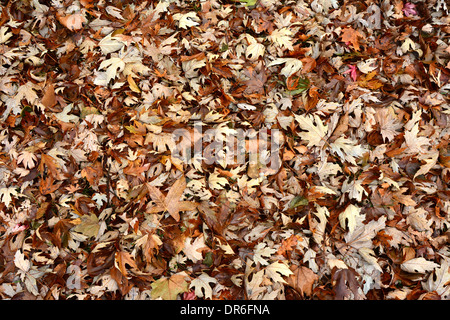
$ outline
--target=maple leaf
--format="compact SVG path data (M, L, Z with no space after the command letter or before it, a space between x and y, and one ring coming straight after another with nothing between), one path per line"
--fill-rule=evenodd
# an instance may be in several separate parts
M282 28L280 29L276 29L270 34L268 38L277 46L288 50L294 50L292 43L292 38L293 32L288 28Z
M344 238L347 244L356 249L365 248L373 248L372 240L381 230L385 229L386 225L386 216L381 217L377 220L373 220L366 224L362 223L360 215L356 222L356 226L353 232L348 232Z
M356 66L352 65L348 65L348 67L349 69L342 73L345 74L350 73L350 75L353 81L356 81L357 79L357 71Z
M6 99L5 104L7 107L3 114L2 120L5 121L11 112L15 115L22 113L21 103L22 99L26 99L29 104L33 105L38 98L38 97L34 89L38 89L37 85L30 81L20 86L17 90L14 95Z
M122 58L116 57L112 57L112 58L102 61L99 67L99 71L100 70L106 69L106 72L100 73L99 72L94 82L94 83L100 85L107 86L111 80L117 77L118 73L123 71L126 65Z
M289 268L286 263L280 262L281 261L277 261L265 267L265 274L273 280L273 281L282 283L286 284L287 283L280 275L288 277L289 276L294 273L289 269Z
M341 226L341 227L345 228L348 226L349 233L351 234L355 230L357 223L357 218L360 214L361 208L356 206L352 204L351 204L346 207L346 209L339 215L339 219Z
M415 9L416 5L412 3L406 3L403 8L402 10L404 13L406 17L408 17L412 16L417 15L417 11Z
M409 151L412 153L425 153L426 151L427 150L423 147L429 145L429 138L423 137L424 136L419 137L417 136L419 132L419 125L417 122L412 128L411 130L406 131L404 137L406 146L407 146Z
M250 273L245 277L245 286L250 300L257 299L259 295L265 291L265 288L261 286L264 280L264 270L259 271L255 273ZM251 274L252 277L250 282L248 278L250 274Z
M354 30L354 29L350 27L343 28L341 38L343 42L352 44L356 51L359 51L360 47L359 46L359 42L358 38L363 38L363 36L358 30Z
M269 264L267 260L262 257L269 257L273 255L277 250L273 248L267 247L267 243L262 242L258 244L257 244L254 249L254 254L253 259L256 263L260 263L262 265L267 265Z
M288 238L283 240L283 241L281 244L281 245L276 252L279 255L284 255L286 256L289 251L294 251L297 246L298 242L304 240L298 235L293 235Z
M113 36L112 33L104 37L98 44L101 50L104 55L115 52L121 49L126 44L121 39L120 35L117 35Z
M207 299L211 299L212 297L212 289L210 285L210 283L214 283L214 284L218 283L217 279L211 277L205 273L201 273L198 277L191 281L189 288L194 288L195 290L195 295L200 298L204 297Z
M275 65L284 64L285 66L281 69L280 74L288 78L295 73L301 69L303 65L302 61L299 60L294 58L277 58L267 65L267 67L270 67Z
M179 201L184 192L186 185L186 180L184 176L181 176L172 186L166 196L157 188L153 186L148 183L146 183L151 198L156 204L156 206L147 208L147 213L155 213L163 211L167 211L177 222L180 218L179 211L188 211L195 210L197 204L193 202L187 201Z
M310 229L313 233L313 237L318 244L322 243L325 234L325 230L328 218L331 215L326 207L322 207L316 204L316 212L314 212L314 213L318 220L314 219L310 222Z
M35 154L31 152L25 150L24 152L23 150L17 159L17 164L19 164L23 162L24 168L26 168L31 169L35 167L35 161L37 161L37 158Z
M228 184L228 180L224 177L219 177L219 173L217 172L215 172L211 174L208 179L208 184L211 189L216 189L218 190L223 189L224 186Z
M25 260L25 256L21 250L17 250L14 256L14 263L16 266L18 268L25 273L29 271L31 267L31 261L26 259Z
M264 55L265 51L265 46L260 43L259 43L252 37L248 35L247 34L247 38L251 43L247 46L245 56L246 54L247 59L252 60L256 60L260 57Z
M365 248L362 248L358 249L358 253L361 255L364 260L375 267L375 269L379 271L380 272L384 272L378 263L375 252L372 249L364 247Z
M401 269L408 272L413 273L423 273L431 271L435 269L440 266L438 264L427 260L422 257L418 257L420 258L414 258L402 263L401 265Z
M77 13L66 15L61 14L59 11L55 14L58 20L61 24L67 28L72 31L76 31L81 29L83 27L83 23L87 22L85 15L82 13Z
M103 170L102 166L100 162L96 162L93 166L87 166L81 170L81 176L85 178L89 183L92 186L96 186L103 175Z
M432 153L431 158L425 159L424 160L425 162L414 175L413 179L414 179L418 176L428 173L436 164L439 157L439 153L440 152L436 151Z
M155 281L151 285L152 288L151 295L153 299L161 298L164 300L176 300L179 294L189 291L189 283L185 280L186 276L184 272L180 272L169 277L171 278L163 277Z
M69 104L65 106L63 110L59 113L54 114L55 117L59 120L65 122L72 122L77 123L79 119L79 117L75 115L71 114L68 113L71 112L73 108L73 104Z
M39 165L39 170L41 174L43 174L46 166L48 170L48 172L52 177L57 178L59 177L59 172L58 174L57 168L59 167L56 161L52 156L45 154L41 154L41 161Z
M244 93L247 94L260 94L264 93L264 89L267 78L266 72L264 68L258 71L256 70L252 67L249 68L244 70L244 74L250 78L250 79L245 82L246 87Z
M362 73L367 74L371 72L377 68L377 65L374 63L378 60L376 58L373 58L358 62L357 65L358 68Z
M442 299L447 299L450 295L450 276L448 259L446 257L442 263L440 267L434 270L434 275L430 275L426 281L422 282L423 288L429 292L436 291L440 295Z
M85 215L80 218L80 223L73 228L73 230L82 234L89 238L94 237L96 237L100 229L99 221L98 217L94 214L88 214L90 215Z
M178 21L179 23L179 28L186 29L190 28L191 27L199 25L200 19L196 14L196 12L189 12L185 14L176 13L178 14L173 15L173 19Z
M14 35L10 32L8 32L8 27L4 26L2 26L0 30L0 44L7 43L7 41Z
M58 189L62 183L62 182L54 184L54 179L52 175L50 175L44 179L41 179L40 182L39 189L43 196L44 195L50 194L52 193Z
M315 115L309 115L305 116L301 115L294 115L296 120L299 124L301 129L308 131L306 132L300 132L299 135L302 139L308 141L308 147L313 146L318 146L324 142L323 138L327 135L328 126L323 124L319 116Z
M347 161L356 166L356 158L361 157L367 150L365 149L359 144L355 141L344 137L338 137L334 142L330 143L331 148L333 152L337 154L343 161Z
M378 109L375 115L375 119L380 127L380 131L384 142L385 140L389 141L393 140L397 134L399 134L398 130L402 128L402 124L398 120L393 114L393 110L384 109L384 108L382 109Z
M128 274L126 267L127 264L131 267L135 269L139 269L131 254L125 251L117 251L115 254L115 263L117 263L118 268L122 274L125 278Z
M207 247L205 243L204 236L202 235L198 237L191 243L192 238L186 238L184 244L183 252L185 253L186 257L195 263L196 262L203 259L203 256L202 251Z

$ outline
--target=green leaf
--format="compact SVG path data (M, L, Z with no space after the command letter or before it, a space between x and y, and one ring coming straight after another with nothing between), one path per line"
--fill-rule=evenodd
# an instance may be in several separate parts
M89 237L93 237L97 236L100 227L99 225L99 221L96 215L94 214L90 214L92 215L85 215L81 217L81 223L74 227L74 231L81 233L86 236Z
M185 275L181 273L173 275L169 278L165 277L159 279L151 284L152 289L151 294L152 298L156 299L160 297L164 300L176 300L178 295L179 294L185 292L189 290L188 284L185 279Z
M212 252L207 252L205 255L205 257L203 261L203 264L207 265L210 268L213 263L213 257Z
M301 206L309 205L307 204L309 203L308 199L307 199L302 196L297 196L293 198L289 205L289 208L293 209L294 208Z
M254 6L256 5L257 1L258 0L239 0L239 2L243 3L247 3L246 4L247 7Z

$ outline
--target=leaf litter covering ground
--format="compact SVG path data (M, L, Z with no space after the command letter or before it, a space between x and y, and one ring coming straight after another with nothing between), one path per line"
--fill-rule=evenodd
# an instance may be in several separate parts
M396 299L450 299L449 246L450 203L449 100L450 85L449 6L445 0L413 1L261 0L257 2L207 1L55 1L2 1L0 24L1 157L0 161L1 277L0 292L2 299ZM250 163L225 165L178 161L172 154L171 132L180 127L193 132L193 123L201 121L204 130L215 128L223 136L236 129L279 129L283 139L280 170L269 170Z

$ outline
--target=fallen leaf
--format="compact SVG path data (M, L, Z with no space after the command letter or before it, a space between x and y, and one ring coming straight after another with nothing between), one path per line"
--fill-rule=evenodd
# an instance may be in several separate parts
M91 215L85 215L80 218L81 222L73 228L74 231L79 232L88 237L88 238L95 237L96 237L100 229L98 217L94 214L89 214Z
M352 45L356 51L360 51L359 40L358 38L363 38L363 36L359 31L354 29L351 27L347 27L342 30L342 33L341 38L343 42L352 44Z
M172 186L166 196L157 188L147 183L147 187L152 200L156 203L156 207L151 207L146 210L150 213L154 213L163 211L167 211L178 222L180 218L179 211L187 211L196 210L197 204L193 202L187 201L179 201L186 187L186 181L184 176L181 176Z
M161 298L164 300L176 300L179 294L189 291L189 283L185 280L185 276L184 272L183 272L172 275L171 278L163 277L155 281L151 285L152 288L151 295L153 299Z
M311 296L313 287L313 284L320 278L312 270L306 267L293 265L290 269L294 273L287 278L287 284L293 288L301 294L305 296Z

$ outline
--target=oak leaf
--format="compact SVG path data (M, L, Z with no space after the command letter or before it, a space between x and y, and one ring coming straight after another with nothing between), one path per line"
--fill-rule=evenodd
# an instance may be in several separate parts
M357 278L357 274L354 269L350 268L340 269L333 274L332 279L334 286L334 290L336 295L335 298L337 300L352 299L357 300L361 300L365 297L359 292L360 287Z

